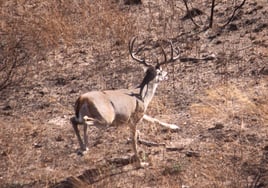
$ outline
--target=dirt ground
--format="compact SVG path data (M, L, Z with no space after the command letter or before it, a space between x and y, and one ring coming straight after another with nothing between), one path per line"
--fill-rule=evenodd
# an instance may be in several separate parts
M67 20L78 25L67 25L77 33L75 40L64 41L64 30L60 30L62 38L61 44L46 51L45 55L29 67L27 74L23 80L0 91L0 187L10 188L25 187L142 187L179 187L183 188L206 187L268 187L268 11L267 1L263 0L246 1L245 5L237 11L235 16L229 25L222 27L234 9L235 3L239 4L243 1L219 1L215 9L213 28L203 30L208 24L207 17L210 13L210 1L190 1L189 8L198 8L203 13L193 17L198 27L187 16L183 1L145 0L140 5L124 5L123 1L107 1L72 1L72 8L65 5L70 13L72 20ZM131 59L128 50L128 40L135 35L139 37L137 43L149 46L145 51L145 56L153 62L155 56L162 59L157 42L162 42L164 49L169 53L169 45L163 40L172 40L175 47L179 49L182 57L201 57L213 53L217 59L210 61L186 62L176 62L163 67L168 71L169 80L159 85L155 96L149 106L147 114L167 122L179 125L181 129L177 131L168 130L158 125L145 122L141 122L138 128L142 139L158 143L158 147L139 144L142 158L150 163L149 167L137 169L131 158L133 154L130 141L130 131L127 125L105 129L90 128L88 132L90 143L89 151L85 156L76 155L79 145L69 120L74 115L73 106L78 96L86 91L135 87L140 83L144 73L142 67ZM25 19L32 14L36 16L52 9L51 4L45 1L39 1L13 1L1 2L2 14L12 6L15 11L6 13ZM90 9L79 12L80 8L87 5ZM13 23L1 20L1 28L6 23ZM51 31L44 26L43 31ZM43 24L49 23L44 19Z

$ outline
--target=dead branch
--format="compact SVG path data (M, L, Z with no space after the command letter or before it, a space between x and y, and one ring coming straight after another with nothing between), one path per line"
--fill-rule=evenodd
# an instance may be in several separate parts
M139 145L140 144L141 144L145 145L149 147L156 146L165 146L165 144L163 143L158 143L145 140L138 138Z
M246 0L243 0L241 4L235 7L233 12L232 13L232 14L225 24L224 24L220 27L225 27L233 20L235 16L237 11L242 8L242 7L246 2ZM214 16L214 10L216 5L215 4L215 0L212 0L211 3L210 15L209 20L209 25L208 27L204 27L205 29L212 28L213 24ZM187 15L188 17L196 27L202 27L196 23L193 18L193 15L191 10L189 10L189 6L188 5L187 0L183 0L183 2L185 6L187 11Z
M188 5L187 0L183 0L183 2L185 6L187 11L187 16L188 14L190 19L196 27L202 27L196 23L193 18L191 11L189 9Z
M212 28L213 22L214 11L215 5L215 0L212 0L211 7L211 12L210 17L209 28Z
M202 58L185 57L182 57L178 59L182 62L191 62L195 63L199 61L206 61L215 60L216 58L217 57L213 54L211 55L209 55Z
M233 19L237 11L242 8L243 5L245 4L246 0L243 0L243 1L240 5L235 8L231 16L226 23L222 26L220 27L226 27Z

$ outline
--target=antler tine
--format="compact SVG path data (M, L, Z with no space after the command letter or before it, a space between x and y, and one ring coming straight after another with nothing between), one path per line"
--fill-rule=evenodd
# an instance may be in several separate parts
M173 62L180 58L180 55L178 55L174 57L174 47L172 42L170 39L169 44L170 42L171 52L171 56L169 60L167 62L166 54L162 46L161 47L162 52L164 53L165 61L159 64L160 65L161 65Z
M141 59L137 57L136 58L136 53L133 52L134 42L136 41L137 37L137 36L133 37L129 42L129 52L132 58L142 64L148 67L149 66L145 61L145 59Z
M169 42L171 46L171 61L175 61L175 60L179 59L180 55L178 53L178 55L174 57L173 55L174 47L172 41L170 40Z
M166 53L163 48L162 45L160 45L162 53L163 53L164 57L164 61L160 63L158 61L157 64L160 65L165 64L167 62L167 58Z

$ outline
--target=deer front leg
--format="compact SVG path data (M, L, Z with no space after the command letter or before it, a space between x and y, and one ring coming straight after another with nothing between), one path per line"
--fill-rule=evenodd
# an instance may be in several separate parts
M137 145L137 132L136 127L138 126L134 125L131 125L130 130L131 128L132 143L132 145L134 153L135 159L137 159L140 164L140 159L138 154Z
M131 126L132 140L132 144L134 152L135 157L137 160L137 167L142 168L148 166L149 164L145 162L141 162L141 159L140 159L137 147L137 142L138 136L137 125L133 125Z

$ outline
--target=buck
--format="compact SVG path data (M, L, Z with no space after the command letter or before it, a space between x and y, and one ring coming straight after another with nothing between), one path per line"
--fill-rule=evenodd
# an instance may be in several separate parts
M132 137L132 145L137 163L141 167L147 165L141 161L138 155L137 146L137 124L143 119L156 123L171 129L180 129L177 125L162 122L145 114L147 108L154 95L159 82L167 79L167 72L162 70L161 66L168 63L173 62L179 58L179 54L174 58L174 48L172 42L170 42L171 54L169 61L164 50L161 46L164 57L164 61L159 63L158 60L155 66L149 64L143 59L137 57L137 52L133 51L135 40L136 42L136 36L129 41L129 52L131 57L146 68L146 73L141 83L137 88L131 89L108 90L104 91L92 91L81 95L77 100L75 104L75 116L70 119L82 151L88 151L88 139L87 130L88 126L105 127L113 125L128 124L130 128ZM79 132L78 124L83 124L83 142Z

